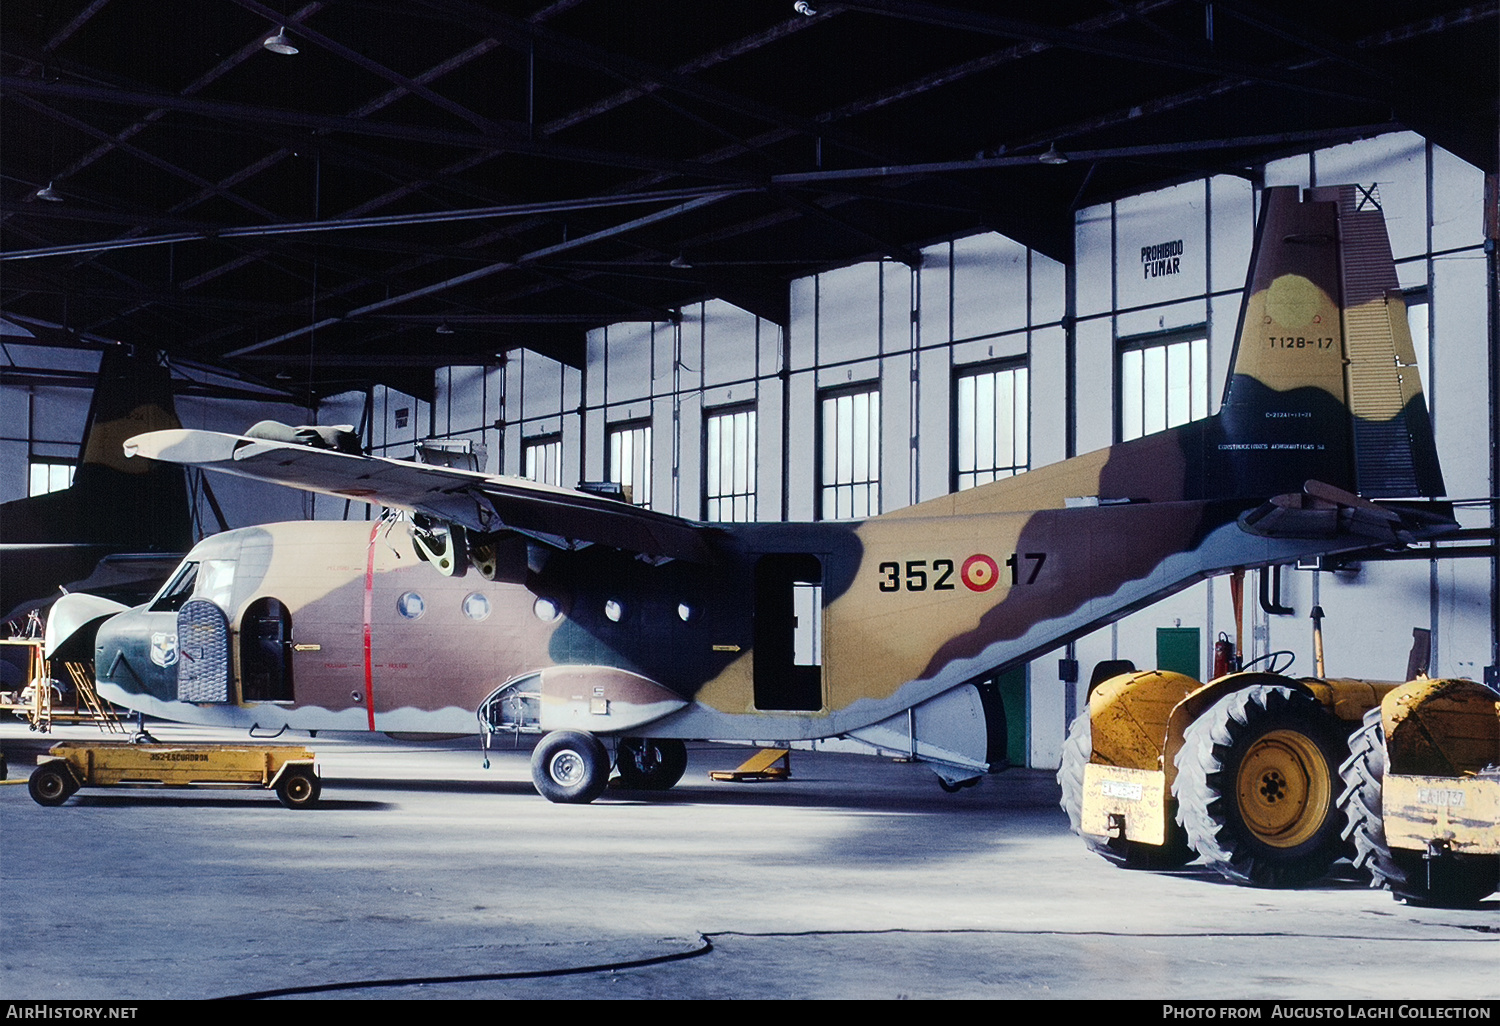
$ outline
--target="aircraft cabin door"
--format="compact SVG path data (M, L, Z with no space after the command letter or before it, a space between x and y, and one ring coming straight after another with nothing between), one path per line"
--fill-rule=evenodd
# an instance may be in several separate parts
M823 708L822 679L822 565L817 556L805 554L769 554L758 559L755 570L754 653L753 658L755 707L760 710L813 711Z
M255 600L247 609L242 619L240 636L242 683L242 700L247 701L293 701L292 625L289 609L277 599L266 597Z

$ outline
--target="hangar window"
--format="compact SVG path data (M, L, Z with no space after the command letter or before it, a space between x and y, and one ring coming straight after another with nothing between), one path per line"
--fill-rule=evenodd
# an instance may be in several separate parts
M880 394L878 388L866 387L826 392L821 398L818 519L862 518L880 513Z
M1119 439L1129 440L1208 416L1208 353L1205 326L1192 329L1120 339L1118 345L1117 379Z
M736 407L707 411L705 418L703 519L714 522L750 522L756 518L756 412L754 407Z
M523 476L538 482L553 485L561 485L561 435L554 434L534 437L523 441Z
M1428 289L1424 286L1404 291L1403 297L1406 305L1408 325L1410 330L1420 376L1425 376L1428 372L1428 358L1430 323L1430 303Z
M953 490L963 490L1021 473L1029 469L1029 410L1028 369L1023 361L959 371L955 377L954 390Z
M55 460L32 460L30 466L28 495L34 496L62 490L68 488L72 485L75 468L74 463Z
M634 505L651 508L651 456L652 430L650 424L645 422L632 422L623 424L611 425L608 430L608 479L621 484L625 490L627 500Z

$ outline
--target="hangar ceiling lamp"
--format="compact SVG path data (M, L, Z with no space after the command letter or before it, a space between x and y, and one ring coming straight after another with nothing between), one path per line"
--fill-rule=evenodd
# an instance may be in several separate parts
M454 329L449 324L447 321L442 321L435 329L435 334L442 335L451 335L455 333Z
M60 203L64 202L64 197L59 193L54 190L52 180L46 186L37 190L34 195L36 199L54 203Z
M278 33L264 40L262 44L263 48L271 52L283 55L296 55L300 50L290 42L286 35L284 25L278 29Z
M690 263L679 253L676 257L669 261L668 266L677 269L691 269L693 265Z
M1049 149L1037 158L1040 163L1052 165L1059 165L1068 163L1069 159L1066 155L1056 150L1055 143L1049 145Z

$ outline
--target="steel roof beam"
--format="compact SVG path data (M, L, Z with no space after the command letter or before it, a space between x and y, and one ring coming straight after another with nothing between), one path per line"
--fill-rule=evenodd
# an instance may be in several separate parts
M45 81L24 76L0 75L0 90L64 99L76 99L130 107L165 108L224 122L240 122L312 129L464 149L504 152L578 163L661 172L716 181L747 182L745 175L690 161L663 159L628 153L558 145L521 138L374 121L335 115L316 114L227 101L218 101L60 81Z
M1171 47L1136 42L980 12L964 10L910 0L841 0L842 6L867 13L1008 38L1045 42L1073 51L1220 77L1230 76L1284 87L1303 93L1349 99L1368 99L1368 91L1335 88L1309 81L1295 74L1262 65L1228 60L1183 42Z
M470 123L487 135L515 133L525 129L521 123L501 123L480 115L461 104L440 95L419 81L408 78L304 24L298 24L296 35L345 60L450 114ZM271 24L279 24L283 18L283 14L253 0L230 0L239 6L268 19Z
M417 289L351 310L340 317L325 318L318 322L224 354L224 358L235 358L308 333L316 328L331 325L342 320L380 311L477 281L505 270L544 260L551 256L602 241L719 202L722 197L709 196L680 204L606 229L534 251L512 261L502 261Z

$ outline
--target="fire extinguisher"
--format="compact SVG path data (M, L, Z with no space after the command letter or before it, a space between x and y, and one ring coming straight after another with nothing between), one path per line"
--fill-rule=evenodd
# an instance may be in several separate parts
M1222 632L1214 645L1213 666L1213 678L1216 679L1239 669L1234 642L1228 638L1227 633Z

